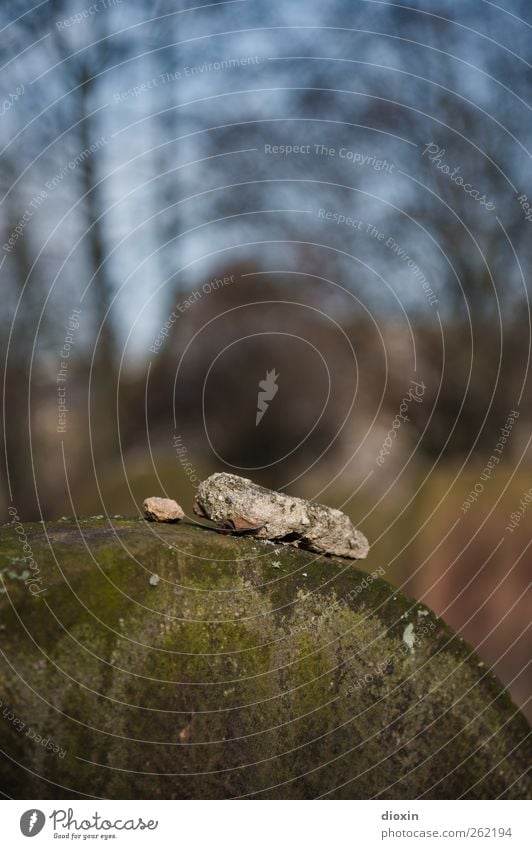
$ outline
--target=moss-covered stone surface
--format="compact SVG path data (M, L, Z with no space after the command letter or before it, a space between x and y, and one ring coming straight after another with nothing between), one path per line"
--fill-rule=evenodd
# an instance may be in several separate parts
M25 537L11 525L0 528L0 749L0 790L14 798L239 798L529 798L531 749L528 726L500 684L469 647L426 608L406 598L378 577L373 580L350 563L244 537L226 536L190 525L149 525L139 520L88 520L24 526Z

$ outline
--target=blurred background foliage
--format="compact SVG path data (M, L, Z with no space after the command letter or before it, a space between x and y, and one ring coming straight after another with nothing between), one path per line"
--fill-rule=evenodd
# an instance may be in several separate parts
M196 480L223 468L345 509L373 542L368 567L385 566L387 579L425 600L478 648L523 704L531 690L526 673L526 594L530 576L530 511L512 534L504 531L530 482L530 228L518 196L532 194L530 96L532 52L530 3L512 0L503 7L483 0L394 3L344 0L326 2L237 0L192 7L172 0L51 0L40 4L11 0L0 8L2 87L0 186L4 469L0 499L4 511L12 501L26 521L68 514L137 515L144 496L167 493L190 510ZM58 433L58 373L72 309L81 309L67 366L65 432ZM513 409L520 414L481 495L465 512L460 508L481 476ZM421 403L412 403L382 466L376 459L413 379L425 386ZM280 374L278 392L258 428L255 424L258 383L272 367ZM452 178L454 173L479 190L481 204ZM275 153L275 146L304 146L305 152ZM179 315L164 338L158 335L172 314ZM444 152L432 162L426 147ZM360 223L339 223L339 215Z

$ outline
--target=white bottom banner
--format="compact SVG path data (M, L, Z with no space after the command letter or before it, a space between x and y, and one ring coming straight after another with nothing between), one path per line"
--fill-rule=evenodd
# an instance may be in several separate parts
M530 849L532 842L530 823L532 803L524 801L289 801L167 801L133 800L117 801L11 800L2 802L2 829L1 844L7 848L28 846L28 840L35 837L35 847L57 846L66 843L119 846L168 847L190 846L196 849L286 849L292 847L315 849L399 846L403 847L476 846L494 845L516 849Z

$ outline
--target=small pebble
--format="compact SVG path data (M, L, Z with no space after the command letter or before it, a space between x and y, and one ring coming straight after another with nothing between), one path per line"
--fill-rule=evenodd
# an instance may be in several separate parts
M177 522L184 518L185 514L183 510L177 502L171 499L156 497L151 497L144 500L143 507L145 517L148 521L163 522Z

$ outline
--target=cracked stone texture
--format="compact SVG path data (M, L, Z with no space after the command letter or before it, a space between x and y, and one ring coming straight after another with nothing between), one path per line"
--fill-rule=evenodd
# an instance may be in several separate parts
M364 535L354 527L348 516L336 509L262 487L245 478L227 473L215 473L199 485L196 498L196 512L216 522L229 524L237 530L247 530L258 538L277 540L285 539L291 543L320 553L355 559L366 558L370 546Z

